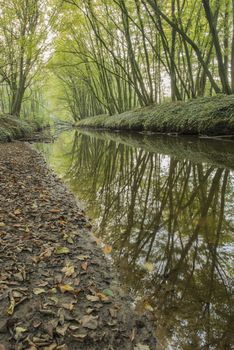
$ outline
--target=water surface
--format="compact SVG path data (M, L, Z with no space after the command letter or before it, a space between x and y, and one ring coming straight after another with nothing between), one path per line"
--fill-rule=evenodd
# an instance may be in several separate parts
M37 145L55 172L62 177L84 206L88 215L92 218L96 235L104 242L112 246L112 259L118 270L125 289L134 296L138 310L148 309L152 312L157 324L158 350L211 350L234 349L232 336L234 328L233 301L234 237L234 143L167 137L86 132L70 131L62 134L54 144L41 144Z

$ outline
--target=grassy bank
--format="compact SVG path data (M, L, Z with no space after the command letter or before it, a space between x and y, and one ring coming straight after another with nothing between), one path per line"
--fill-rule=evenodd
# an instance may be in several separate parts
M15 139L19 139L30 135L34 132L39 130L41 128L40 127L39 123L35 122L28 122L19 118L7 115L3 115L1 116L0 117L0 142L5 142L10 141Z
M109 116L104 115L87 118L78 122L77 126L91 128L100 128L118 130L147 131L165 133L191 134L196 135L201 134L205 135L230 134L234 134L234 95L227 96L225 95L220 95L213 97L208 97L191 100L187 102L166 103L140 108L117 115Z

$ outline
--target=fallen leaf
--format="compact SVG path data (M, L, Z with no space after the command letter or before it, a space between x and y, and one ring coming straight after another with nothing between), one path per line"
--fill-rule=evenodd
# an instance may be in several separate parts
M144 305L144 309L148 311L153 312L154 310L152 306L147 302L145 302Z
M64 284L66 285L59 285L60 290L62 293L69 292L74 292L74 288L70 285L68 284Z
M103 250L104 254L106 254L106 255L111 253L112 251L112 246L110 245L105 245L102 250Z
M14 211L14 215L18 215L21 214L21 210L20 209L17 209Z
M97 320L98 316L87 315L85 316L81 319L82 326L85 328L91 329L94 330L98 327L98 322Z
M59 334L63 336L65 336L66 333L69 326L69 324L67 324L63 326L58 326L56 329L57 334Z
M15 328L15 339L18 339L22 333L26 332L27 330L28 329L19 326Z
M33 292L35 295L39 295L46 292L45 289L41 288L35 288L34 287Z
M88 295L87 294L86 299L90 301L95 302L99 301L99 297L98 296Z
M15 304L15 300L11 294L9 295L10 303L8 307L7 312L8 315L12 315L14 312Z
M111 309L110 307L109 312L112 318L117 318L117 310L112 308Z
M102 292L104 295L112 297L114 296L114 293L109 289L104 289Z
M102 293L97 293L96 295L98 296L101 301L105 301L109 300L108 296Z
M65 309L70 311L74 309L74 304L72 303L64 303L60 305Z
M88 255L81 255L77 256L77 259L81 261L82 261L86 260L90 258Z
M59 300L58 299L56 296L52 296L48 298L50 299L49 300L53 301L57 306Z
M64 272L65 276L68 277L72 276L74 272L75 272L74 267L71 263L69 263L60 271Z
M87 270L88 266L88 262L86 261L81 264L81 268L85 271Z
M39 261L41 259L49 258L51 256L54 249L53 247L47 247L49 248L45 248L47 249L41 253L39 257Z
M77 334L72 334L72 338L73 336L76 340L80 341L84 341L84 340L87 336L87 334L79 334L75 333Z
M55 254L59 254L58 255L62 254L66 254L70 253L70 249L66 247L57 247L55 250Z
M50 209L49 212L52 213L59 213L61 211L58 209Z

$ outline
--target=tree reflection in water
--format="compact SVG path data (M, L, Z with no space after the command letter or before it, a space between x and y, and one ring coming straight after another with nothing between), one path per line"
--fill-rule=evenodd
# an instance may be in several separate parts
M231 335L234 322L233 316L231 282L233 275L233 258L231 250L233 242L234 223L233 219L234 179L232 171L204 163L194 163L188 159L180 160L175 156L171 157L107 140L76 133L70 152L66 153L67 171L65 176L74 192L86 203L89 215L94 219L97 226L97 234L107 243L113 245L113 260L119 267L121 279L129 290L136 298L136 304L139 309L152 308L158 325L157 332L159 339L158 349L194 349L232 349Z

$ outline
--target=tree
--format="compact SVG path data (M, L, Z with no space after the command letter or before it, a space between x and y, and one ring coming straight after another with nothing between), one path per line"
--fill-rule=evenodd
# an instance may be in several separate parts
M45 53L48 43L48 32L51 19L53 16L51 7L47 12L48 5L48 1L44 0L11 0L7 1L1 0L0 5L1 10L0 15L0 36L1 40L0 45L0 72L2 88L7 90L9 100L9 112L10 114L19 116L25 92L30 86L37 73L45 61Z

